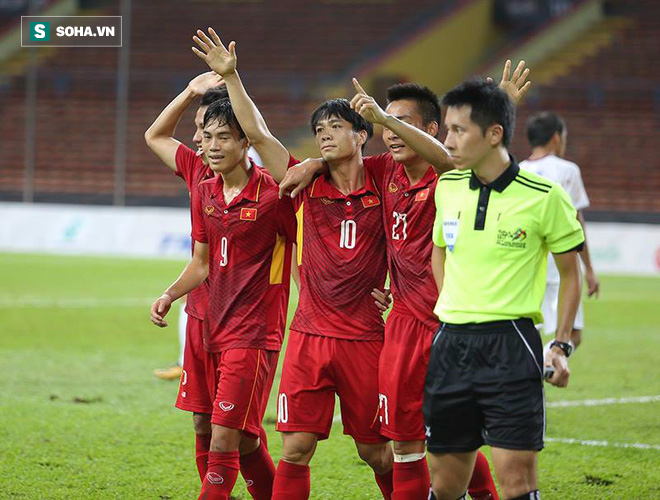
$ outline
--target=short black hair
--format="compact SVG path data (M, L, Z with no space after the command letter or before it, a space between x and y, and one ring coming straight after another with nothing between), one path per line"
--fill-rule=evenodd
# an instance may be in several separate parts
M555 133L562 134L566 128L565 123L561 117L555 113L545 111L530 116L527 122L527 137L532 147L543 146L547 144L551 140Z
M231 128L238 131L240 138L245 138L246 136L235 115L229 97L212 102L209 106L204 115L203 125L204 127L217 120L221 126L226 124Z
M209 106L214 102L222 99L226 99L229 97L227 89L225 85L220 85L222 86L213 87L209 89L202 95L201 99L200 106Z
M406 99L415 101L417 103L418 111L422 117L423 123L425 126L434 121L439 124L441 123L441 110L438 97L434 92L427 87L412 83L402 83L391 86L387 90L387 102L388 104L394 101Z
M443 106L450 107L471 106L471 114L470 119L479 126L485 136L487 128L495 124L501 125L503 129L502 144L508 148L514 135L515 121L515 108L508 95L493 82L489 82L484 79L471 79L463 82L456 86L443 97L442 102Z
M313 112L310 120L312 133L316 135L316 127L320 121L328 118L335 117L343 119L350 123L355 131L367 131L367 139L362 147L363 152L367 141L373 136L373 125L350 107L350 102L345 99L332 99L324 102Z

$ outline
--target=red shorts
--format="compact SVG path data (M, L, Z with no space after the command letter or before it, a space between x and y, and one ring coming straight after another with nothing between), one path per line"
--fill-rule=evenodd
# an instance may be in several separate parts
M213 402L216 386L214 365L212 355L205 350L203 346L202 329L203 321L188 314L186 329L186 342L184 352L183 370L180 382L179 391L175 406L180 409L197 413L211 414L213 409Z
M249 436L255 438L260 437L260 430L277 366L279 352L259 349L230 349L216 353L211 353L216 367L217 389L215 395L211 420L213 424L240 430Z
M422 412L425 381L434 331L413 316L392 312L387 319L385 329L385 340L380 357L379 366L380 434L396 441L410 441L425 440L425 431Z
M300 333L292 330L289 337L278 397L278 417L276 429L281 432L307 432L316 433L320 439L327 439L333 423L335 393L339 396L344 433L351 436L359 443L376 443L386 441L378 432L378 360L383 343L379 341L354 341Z

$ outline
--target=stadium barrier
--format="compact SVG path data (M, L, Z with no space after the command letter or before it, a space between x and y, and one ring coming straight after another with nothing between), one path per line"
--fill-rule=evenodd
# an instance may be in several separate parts
M190 255L190 219L188 210L183 208L121 207L45 204L0 203L0 251L5 252L93 255L187 259ZM588 233L590 249L595 268L599 273L633 275L660 276L660 225L646 224L588 222Z

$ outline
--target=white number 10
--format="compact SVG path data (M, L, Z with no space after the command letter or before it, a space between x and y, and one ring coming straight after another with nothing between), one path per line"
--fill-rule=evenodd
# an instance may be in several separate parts
M356 224L354 220L343 220L341 223L340 248L352 249L355 247L356 239Z

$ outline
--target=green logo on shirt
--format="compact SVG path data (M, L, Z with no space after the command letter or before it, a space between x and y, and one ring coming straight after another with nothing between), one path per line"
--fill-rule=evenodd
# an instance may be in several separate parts
M521 228L517 228L516 230L512 231L502 229L498 229L497 238L497 245L512 248L518 248L522 249L526 248L526 244L527 234L525 230Z

